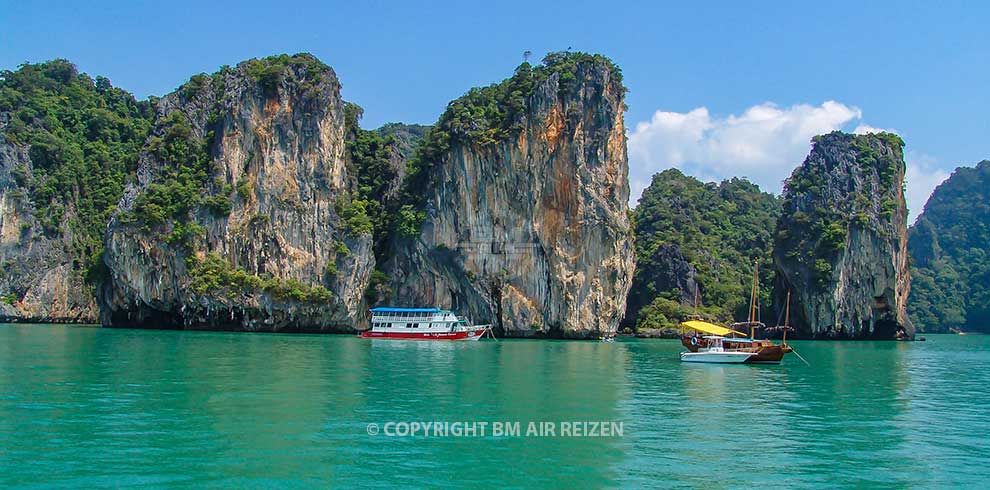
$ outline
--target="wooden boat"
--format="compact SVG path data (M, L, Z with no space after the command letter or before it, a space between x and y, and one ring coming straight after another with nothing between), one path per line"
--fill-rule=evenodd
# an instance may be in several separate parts
M748 364L779 364L785 355L793 350L785 344L774 344L771 340L740 337L727 337L713 334L700 336L696 335L681 335L681 344L689 350L681 355L681 360L687 362L726 362L722 356L690 356L686 359L685 354L708 353L716 352L721 353L730 353L743 359L736 362ZM725 328L714 324L695 320L682 323L682 326L704 333L716 332ZM730 329L724 329L735 334L739 333Z
M693 331L693 335L681 334L681 343L689 351L680 354L682 362L736 363L751 364L779 364L785 355L793 351L786 343L786 332L791 328L785 325L789 319L789 292L786 307L787 312L784 326L774 327L783 331L783 340L779 345L768 339L755 339L755 329L766 329L765 325L757 320L757 283L758 263L754 269L753 285L749 321L732 323L728 328L704 321L697 317L681 323L682 327ZM744 330L749 328L749 336L736 329ZM700 336L696 333L709 334Z

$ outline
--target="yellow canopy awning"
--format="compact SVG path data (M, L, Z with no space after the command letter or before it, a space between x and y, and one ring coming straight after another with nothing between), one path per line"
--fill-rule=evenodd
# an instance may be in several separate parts
M698 320L691 320L680 323L682 326L713 335L725 336L731 334L737 334L745 337L747 334L726 328L718 325Z

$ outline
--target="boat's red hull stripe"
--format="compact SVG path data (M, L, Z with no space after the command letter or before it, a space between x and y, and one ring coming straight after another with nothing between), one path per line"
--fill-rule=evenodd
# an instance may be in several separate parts
M391 339L420 340L464 340L470 338L481 336L484 330L475 330L473 331L441 332L382 332L368 331L362 332L361 337L366 338Z

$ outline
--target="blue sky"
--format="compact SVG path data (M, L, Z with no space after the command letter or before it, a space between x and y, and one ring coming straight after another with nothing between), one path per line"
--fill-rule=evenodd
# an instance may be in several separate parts
M527 49L539 57L548 51L570 49L607 54L622 67L629 90L626 123L630 132L630 166L635 194L655 171L674 165L705 179L744 174L774 191L808 150L807 133L812 130L885 128L897 131L907 141L909 202L916 213L929 189L957 165L970 165L990 156L990 2L751 2L711 2L532 2L229 2L0 2L0 68L11 69L23 62L65 57L90 74L101 74L140 97L166 94L191 76L248 58L280 53L311 52L333 67L343 83L345 98L364 106L366 128L390 121L432 123L450 100L476 85L492 83L509 75Z

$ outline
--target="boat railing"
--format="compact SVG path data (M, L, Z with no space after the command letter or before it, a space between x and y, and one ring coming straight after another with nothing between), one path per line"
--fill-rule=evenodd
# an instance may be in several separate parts
M388 322L435 322L452 321L440 316L435 316L431 315L423 316L411 316L385 315L373 314L372 317L373 321Z
M383 314L373 313L371 319L372 323L396 323L400 324L411 323L426 324L446 324L453 325L457 327L469 327L473 324L465 317L459 316L455 316L448 314L429 314L422 316L404 316L393 314Z
M754 327L757 328L764 328L766 327L764 323L756 321L748 321L746 322L736 322L729 325L729 329L742 328Z

